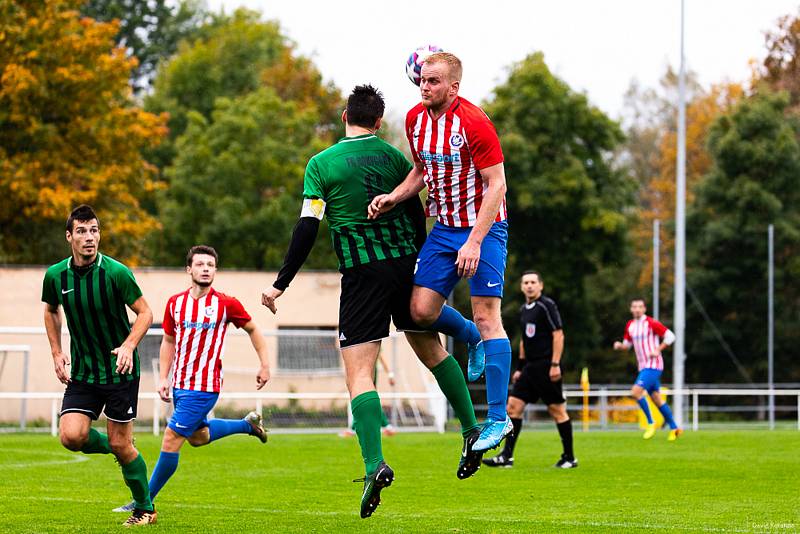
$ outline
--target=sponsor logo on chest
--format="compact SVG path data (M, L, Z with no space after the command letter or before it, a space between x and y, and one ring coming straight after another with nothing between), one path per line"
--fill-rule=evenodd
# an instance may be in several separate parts
M207 321L205 319L216 319L218 311L217 305L211 305L209 306L205 306L201 313L201 315L197 321L185 320L181 320L180 315L176 314L175 321L185 329L207 330L216 328L217 324L217 320Z
M461 163L461 157L459 153L451 154L445 154L433 153L426 150L422 150L418 153L420 160L428 162L443 163Z

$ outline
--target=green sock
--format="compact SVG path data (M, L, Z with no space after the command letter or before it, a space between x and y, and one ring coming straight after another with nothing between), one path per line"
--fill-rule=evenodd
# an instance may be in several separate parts
M90 428L88 440L80 450L85 454L107 454L111 453L111 449L109 443L107 435L100 432L92 428Z
M359 395L351 401L354 425L368 476L375 472L383 458L381 444L381 428L380 424L382 409L377 391L372 390Z
M132 462L125 465L121 465L122 473L126 484L130 489L134 502L135 508L150 511L154 509L150 496L147 475L147 468L144 460L140 453Z
M470 431L478 426L468 388L462 371L458 363L451 354L431 370L440 388L453 408L456 415L459 419L462 429L462 435L466 435Z
M381 409L381 412L380 416L381 418L380 422L381 428L388 426L390 423L383 409Z

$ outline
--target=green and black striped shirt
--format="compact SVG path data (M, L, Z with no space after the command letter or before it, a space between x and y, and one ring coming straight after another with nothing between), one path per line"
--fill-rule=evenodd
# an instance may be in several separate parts
M347 137L312 158L307 166L304 181L304 197L308 206L303 213L322 217L323 212L327 216L333 244L341 269L387 259L407 256L417 252L414 242L415 227L405 209L395 209L374 220L367 219L367 208L372 199L379 194L389 193L405 179L412 165L399 150L374 135L364 135L353 137ZM312 200L325 203L310 205Z
M125 305L131 305L143 295L130 269L118 261L98 253L95 263L86 271L73 268L71 257L48 268L43 281L42 301L50 305L63 307L71 339L71 376L73 380L97 384L114 384L129 381L140 375L138 352L134 351L133 357L134 367L132 374L121 375L116 372L116 356L111 351L121 345L130 333L131 329Z

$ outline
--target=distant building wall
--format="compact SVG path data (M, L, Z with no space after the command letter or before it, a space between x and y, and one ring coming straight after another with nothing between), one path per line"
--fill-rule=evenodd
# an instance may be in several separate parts
M220 270L213 285L217 290L238 298L262 331L292 328L333 329L337 327L341 275L337 272L301 272L284 295L277 301L278 311L276 316L260 304L262 290L268 287L275 278L275 272L249 272ZM46 267L24 267L0 266L0 327L43 327L44 305L41 301L41 284ZM283 370L279 364L278 339L270 335L267 339L273 378L263 391L276 392L346 392L342 362L338 352L326 362L327 370L323 372L297 370L296 361L288 362ZM255 392L255 375L258 365L258 359L246 335L233 335L241 332L232 327L228 331L225 355L223 360L224 380L223 392ZM43 392L63 392L64 387L55 377L49 345L44 334L0 334L0 345L23 344L31 346L28 391ZM141 268L132 270L154 314L154 326L160 326L168 297L189 287L190 279L183 269ZM398 377L397 390L405 392L426 392L432 379L418 361L403 336L384 341L383 353ZM23 368L21 355L0 353L0 391L21 391ZM157 355L160 339L147 336L139 391L155 391L158 377L153 375L147 354ZM282 347L296 358L302 358L314 351L311 341L289 342L286 337ZM28 419L48 419L50 415L50 401L28 401ZM4 400L0 402L0 421L15 421L19 416L20 402ZM379 373L379 390L389 391L386 373ZM144 402L140 404L140 416L145 417L152 409L152 404ZM64 336L61 341L65 351L69 352L69 336ZM312 347L305 351L304 343Z

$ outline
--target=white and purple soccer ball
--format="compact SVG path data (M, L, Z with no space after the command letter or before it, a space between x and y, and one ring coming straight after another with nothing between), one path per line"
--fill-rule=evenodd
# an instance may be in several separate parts
M409 55L406 66L406 73L408 77L415 85L419 86L421 78L421 69L424 62L427 57L434 53L443 51L443 49L435 45L426 45L418 48Z

